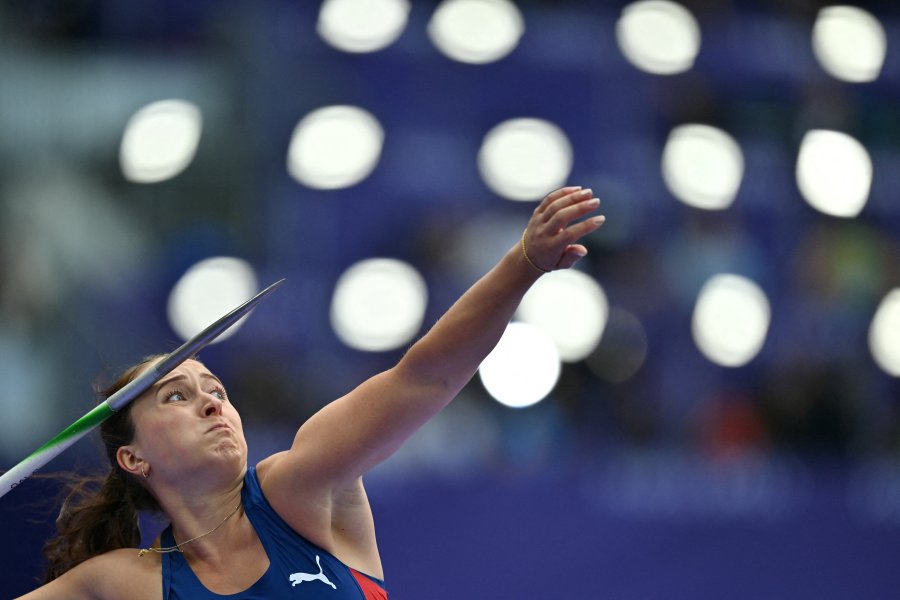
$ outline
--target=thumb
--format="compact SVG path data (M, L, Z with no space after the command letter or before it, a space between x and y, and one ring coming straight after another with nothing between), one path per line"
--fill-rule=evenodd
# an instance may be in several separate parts
M571 267L584 257L587 255L587 250L582 244L574 244L568 246L564 252L560 260L557 264L557 269L566 269Z

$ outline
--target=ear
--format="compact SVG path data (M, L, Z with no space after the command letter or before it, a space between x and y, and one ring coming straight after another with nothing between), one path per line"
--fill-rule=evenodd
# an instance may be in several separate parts
M148 470L148 466L136 453L135 448L130 445L118 447L116 454L117 464L125 471L139 477L141 476L141 467L143 466L146 473Z

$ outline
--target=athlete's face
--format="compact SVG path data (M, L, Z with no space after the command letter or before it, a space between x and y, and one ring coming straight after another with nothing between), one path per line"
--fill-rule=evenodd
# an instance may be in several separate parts
M210 475L218 471L218 466L239 466L242 470L246 462L247 450L239 414L229 400L223 384L199 361L187 360L165 376L135 402L130 413L135 426L135 438L128 448L148 476L169 479Z

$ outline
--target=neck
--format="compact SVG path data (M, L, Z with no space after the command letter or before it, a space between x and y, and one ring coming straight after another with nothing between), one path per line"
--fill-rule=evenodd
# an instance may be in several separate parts
M203 495L176 496L168 495L165 501L160 501L165 514L170 520L175 543L183 546L182 551L195 551L208 543L227 538L229 533L240 520L241 485L220 492Z
M205 468L199 472L192 470L179 473L160 473L147 480L164 513L172 523L175 530L194 534L203 533L194 529L210 528L240 501L245 469L230 469L226 472L212 468Z

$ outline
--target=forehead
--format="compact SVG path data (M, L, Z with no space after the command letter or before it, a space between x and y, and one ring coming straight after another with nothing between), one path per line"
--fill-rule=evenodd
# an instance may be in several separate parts
M161 389L170 383L187 379L199 378L200 379L213 379L218 381L217 377L209 371L207 367L198 361L192 359L188 359L160 378L142 397L152 396ZM152 367L154 363L150 363L140 370L139 375Z

